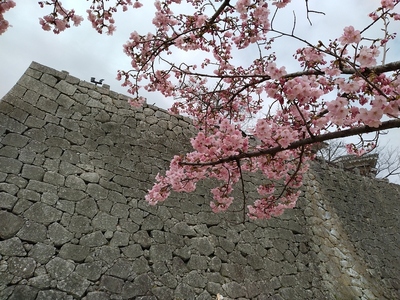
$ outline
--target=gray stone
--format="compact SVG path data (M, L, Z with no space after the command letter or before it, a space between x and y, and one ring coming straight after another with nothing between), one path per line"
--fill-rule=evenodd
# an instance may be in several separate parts
M0 242L0 253L1 255L12 256L25 256L26 252L20 239L16 237L15 237L1 241Z
M63 279L70 275L74 270L76 265L72 262L58 257L55 257L46 264L46 269L49 275L53 278L58 280Z
M112 207L111 211L111 215L115 216L119 218L128 218L129 214L129 210L130 206L125 204L119 203L115 203Z
M296 276L292 275L284 275L280 277L280 281L282 286L285 287L293 287L297 285L298 284L298 280L297 280Z
M150 271L150 268L147 260L143 257L139 257L139 258L133 261L132 264L133 271L137 274L142 274L146 273Z
M199 273L198 271L194 270L192 271L191 271L183 278L183 282L193 287L199 288L203 288L206 286L207 282L206 278L200 274Z
M135 258L140 256L143 255L143 251L141 246L138 244L133 244L122 248L122 252L123 252L125 256L132 258Z
M33 274L36 266L35 260L33 258L25 257L11 257L8 261L8 271L12 274L19 277L23 278L27 278L32 277Z
M101 288L111 292L114 293L118 293L118 294L122 292L123 284L124 286L124 281L121 279L106 275L101 276L100 285Z
M73 201L79 201L87 197L87 194L85 192L71 188L65 188L61 187L58 193L58 196L62 199Z
M18 198L14 196L4 192L0 192L0 208L8 209L11 210L14 206L18 200Z
M107 293L98 291L93 291L95 292L89 292L85 298L83 299L88 300L109 300L110 298Z
M46 135L45 131L41 129L37 129L33 128L34 129L30 129L23 133L32 140L34 140L40 142L44 142L46 139ZM26 140L29 141L29 139Z
M12 158L14 159L18 157L19 153L19 152L17 148L12 146L5 146L0 149L0 156L5 157Z
M26 178L29 179L37 180L38 181L42 180L45 172L43 168L36 166L25 164L22 169L22 171L21 175Z
M145 218L144 219L141 228L143 230L157 230L162 229L163 225L163 224L162 220L158 217L153 215L150 215Z
M200 237L202 238L192 238L190 241L193 248L199 251L199 253L203 255L208 256L214 252L215 246L210 242L209 238L205 237Z
M86 185L84 181L79 177L74 175L68 175L65 181L65 186L73 189L80 190L84 190L86 189Z
M55 253L55 249L53 246L41 243L36 243L29 252L29 256L35 259L35 261L41 264L46 264Z
M56 246L59 246L64 244L69 241L73 238L73 234L65 228L60 224L56 222L55 222L48 227L48 236Z
M198 236L197 235L193 228L190 226L185 222L180 222L176 224L171 228L171 232L181 235L184 235L192 237Z
M62 93L67 95L70 96L74 94L76 90L76 88L75 86L71 84L66 81L62 80L63 81L58 82L55 87L58 90Z
M31 207L32 203L32 202L29 201L24 199L19 199L17 203L15 203L15 204L12 211L14 213L20 215L30 207Z
M184 283L181 283L180 285L179 283L174 293L174 297L177 299L192 299L194 300L196 295L194 289L188 285Z
M96 247L104 245L108 243L107 239L104 236L101 231L97 231L83 236L80 240L80 244L84 246L92 247Z
M48 183L60 186L63 186L65 181L65 177L57 172L49 171L45 173L43 177L43 181Z
M181 258L185 261L189 260L192 254L192 252L189 247L185 246L186 247L176 249L173 254Z
M160 261L168 260L172 259L172 251L170 247L168 245L164 244L161 244L157 245L152 245L150 248L150 258L153 262Z
M50 288L50 284L51 280L50 276L47 274L43 275L40 275L33 277L28 280L28 284L36 288L44 290Z
M59 289L75 296L80 298L83 296L90 285L90 281L89 281L81 276L74 272L69 275L69 276L62 280L58 282L57 287Z
M235 264L232 264L222 263L221 270L221 275L227 277L228 277L238 282L242 282L246 277L243 266Z
M107 230L114 231L116 228L118 222L118 218L114 216L108 214L104 212L100 212L92 219L92 224L95 229L103 230Z
M0 168L2 172L8 173L19 174L21 170L22 166L22 163L16 159L4 157L0 157Z
M21 217L17 216L12 213L5 211L0 211L0 239L4 240L13 237L20 229L23 225L24 221Z
M43 224L48 225L52 223L61 219L62 213L61 211L43 203L35 203L24 213L24 217L36 222Z
M36 296L38 293L38 289L34 287L32 287L25 285L16 285L13 290L13 291L12 295L8 298L6 299L11 300L33 300L37 299ZM1 293L0 295L1 297Z
M43 224L35 223L37 222L26 221L25 223L20 230L17 235L21 240L27 241L35 243L39 242L43 242L47 237L47 229Z
M92 218L97 214L98 208L96 202L91 198L86 198L76 203L76 209L75 207L76 212L82 215Z
M151 291L157 299L171 300L175 299L173 297L173 291L170 289L166 287L155 287L151 289Z
M126 282L124 286L123 285L122 295L124 299L127 299L132 297L143 296L147 294L152 287L153 283L153 282L150 277L146 274L143 274L136 277L133 283Z
M37 300L73 300L73 297L65 292L60 291L56 290L43 290L39 292L36 299Z
M89 173L83 173L79 176L85 181L91 183L98 183L100 178L99 174L91 172L87 172Z
M97 184L91 183L89 183L87 187L87 193L95 199L107 199L108 194L108 190Z
M225 284L222 287L228 296L232 298L237 298L244 297L246 296L246 292L245 288L238 283L233 281Z
M3 137L1 141L2 143L2 144L16 147L21 148L23 147L28 143L29 139L28 137L15 133L9 133Z
M66 200L58 200L56 204L56 208L64 212L66 212L70 214L73 214L75 209L75 202Z
M123 279L128 279L132 272L132 261L127 259L121 258L120 257L113 265L109 270L107 274L116 277Z
M289 287L285 287L287 288L281 288L279 291L282 296L283 299L292 299L296 298L296 294L293 288Z
M59 93L57 90L29 76L24 76L20 79L19 83L23 86L36 92L39 94L43 95L48 98L54 100L58 97Z
M219 272L221 268L222 264L222 263L221 259L216 256L214 256L210 261L209 266L211 271L215 272Z
M86 217L77 215L75 215L71 217L71 220L68 227L68 230L72 232L85 234L91 232L93 228L92 228L90 219Z
M100 277L102 273L102 266L101 262L91 262L89 263L83 263L76 266L76 268L75 272L81 276L89 280L93 281L97 281Z
M27 128L26 126L2 113L0 113L0 126L3 126L1 127L6 128L14 132L20 133L24 132Z
M61 248L59 252L59 256L62 258L66 259L70 259L76 262L82 262L89 256L90 252L90 248L86 246L71 244L64 244Z
M43 120L33 116L29 116L26 121L25 124L26 125L29 127L34 128L41 128L47 123Z
M56 204L59 199L59 198L56 194L49 192L45 192L42 194L41 201L44 203L52 206Z
M13 184L5 183L0 183L0 190L12 195L18 194L17 193L19 189L17 185Z
M158 278L164 285L172 289L175 289L178 284L178 282L176 278L176 276L174 276L170 273L167 273Z
M187 267L192 270L203 270L207 269L208 265L207 258L203 256L196 255L192 255L190 258L190 259L187 264Z
M6 286L10 285L11 282L13 282L14 276L7 271L7 265L2 263L1 267L0 276L0 286L2 286L2 289ZM5 290L0 290L0 300L2 296L4 299L8 291ZM9 292L10 295L12 291L10 288Z
M282 274L283 270L282 271L282 266L277 262L268 259L264 259L264 268L267 270L269 270L269 273L274 276L278 276Z
M108 264L112 264L115 260L119 258L120 254L120 252L119 248L108 246L104 246L96 248L93 254L93 256L97 257L102 260L108 263Z
M116 231L113 236L110 242L110 245L113 246L117 247L126 246L129 244L130 234L126 232L124 232Z
M246 257L246 258L249 265L252 266L253 269L258 270L263 268L263 260L259 255L251 254Z
M79 174L83 172L84 171L80 168L70 163L65 161L61 161L60 166L60 174L66 176L74 174Z

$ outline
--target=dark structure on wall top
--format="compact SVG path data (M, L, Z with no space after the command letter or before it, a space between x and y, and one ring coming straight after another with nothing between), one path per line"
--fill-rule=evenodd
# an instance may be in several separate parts
M209 195L206 182L192 194L175 194L161 206L148 206L143 199L156 174L166 169L172 156L189 149L188 139L195 133L188 119L170 115L164 110L148 105L140 109L130 108L126 97L111 91L107 85L99 86L33 62L22 77L0 103L0 299L69 299L101 300L106 299L215 299L218 293L228 299L400 299L400 239L399 186L364 177L322 164L314 164L307 177L298 207L275 219L260 221L243 220L243 207L239 200L228 213L216 215L209 208ZM256 197L251 192L262 178L247 178L248 198Z

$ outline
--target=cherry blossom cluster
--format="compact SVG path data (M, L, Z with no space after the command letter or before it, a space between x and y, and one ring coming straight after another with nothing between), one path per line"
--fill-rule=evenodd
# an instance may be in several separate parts
M132 32L122 50L131 58L131 71L118 71L117 77L133 96L130 104L137 107L144 102L141 91L157 92L176 100L170 112L190 116L198 130L197 136L191 140L193 152L175 156L164 175L157 175L155 184L145 199L152 205L167 199L171 192L193 192L200 180L214 177L215 185L210 191L211 207L214 212L226 211L234 201L233 192L241 189L244 195L243 173L262 173L265 181L257 187L258 197L247 209L249 218L272 218L295 206L301 184L310 160L314 159L313 144L343 137L400 127L400 61L386 63L385 58L389 43L396 38L396 33L389 32L388 23L400 20L400 15L395 12L400 0L377 0L378 8L365 17L370 23L363 28L356 28L346 23L342 35L328 41L321 39L316 45L292 32L285 32L275 28L274 21L291 1L287 0L268 1L264 0L158 0L154 2L156 12L153 19L154 31L149 33ZM115 28L114 14L120 6L124 12L130 7L139 8L143 5L138 1L120 0L106 8L104 0L91 0L88 19L100 34L104 31L111 35ZM57 0L39 3L54 6L54 12L41 20L44 30L54 27L56 33L68 28L71 21L77 26L81 20L74 12L65 10ZM294 39L303 43L303 47L296 50L293 56L297 62L299 71L290 73L278 63L279 53L273 53L274 41L283 37ZM353 144L346 146L349 153L361 155L375 146L373 141L357 147ZM199 59L195 62L179 61L179 53L189 52ZM243 132L241 125L248 119L263 114ZM2 0L0 8L0 16L15 2ZM383 36L372 36L370 29L383 27ZM308 9L309 2L304 1L308 14L316 11ZM238 62L238 58L246 58L247 63Z
M39 4L42 8L46 5L53 6L53 12L50 14L43 17L39 19L40 24L45 31L49 31L53 28L54 33L58 34L66 29L70 27L70 23L72 22L74 26L79 26L82 21L83 21L83 17L76 15L74 9L68 10L63 7L61 2L57 0L52 0L50 1L38 1Z
M103 0L92 0L92 3L90 7L87 11L88 15L88 20L92 23L92 27L100 34L104 31L109 35L112 35L116 29L115 22L113 14L117 12L119 6L122 7L122 11L127 11L129 6L131 6L134 8L139 8L143 5L139 1L135 0L134 1L130 0L117 0L115 4L110 6L107 9Z
M0 35L5 32L8 28L10 26L8 21L4 19L4 18L3 14L7 11L12 8L16 5L14 1L10 0L0 0Z
M152 204L165 200L171 191L191 192L200 179L214 177L222 183L211 191L213 198L211 206L215 212L226 210L233 201L231 193L237 187L243 172L261 171L265 175L266 184L258 187L259 198L247 209L251 218L267 218L280 215L286 209L294 207L299 194L298 189L302 181L302 176L307 169L307 161L315 157L309 146L314 141L330 138L330 132L336 130L337 136L343 131L361 128L368 132L373 128L380 128L384 118L398 118L400 103L398 77L399 64L379 70L377 63L382 47L388 40L378 39L364 39L361 33L368 29L356 29L352 26L344 27L343 35L326 45L321 41L317 46L304 41L306 47L297 50L295 57L304 71L288 74L283 66L277 66L274 55L266 55L253 61L250 67L235 66L232 52L236 49L245 49L255 43L260 51L270 49L271 45L263 43L268 32L274 31L280 34L286 35L270 27L268 4L261 1L240 0L236 2L234 9L229 5L217 16L208 18L220 22L209 26L202 18L199 22L198 31L194 31L193 24L197 23L192 14L190 22L181 23L184 18L172 14L172 9L163 7L164 16L157 17L161 25L163 19L173 19L174 30L167 26L160 26L155 35L135 35L125 46L125 52L132 57L132 66L138 71L130 77L139 82L149 78L150 82L145 88L159 91L165 95L183 99L173 105L172 112L192 115L200 131L192 145L195 151L175 158L165 176L158 175L157 183L145 198ZM172 63L170 69L163 69L157 79L153 81L154 72L147 72L154 67L155 58L172 52L171 47L187 50L199 50L212 53L213 61L209 56L200 65L201 71L197 70L198 66L185 64L181 68ZM249 138L233 132L240 129L239 123L249 114L256 114L264 105L265 99L274 99L275 110L259 120L249 132L256 142L250 143ZM390 11L399 1L385 2L371 15L373 22L385 18L398 19L397 14ZM231 139L224 136L220 126L221 120L232 125ZM352 144L347 146L349 153L361 155L374 143L358 149ZM207 88L206 83L214 77L218 78L216 87ZM272 3L279 8L285 7L290 1L279 1ZM309 141L306 147L295 147L299 141ZM211 74L206 72L210 67L214 67ZM172 78L176 78L175 85L171 86Z

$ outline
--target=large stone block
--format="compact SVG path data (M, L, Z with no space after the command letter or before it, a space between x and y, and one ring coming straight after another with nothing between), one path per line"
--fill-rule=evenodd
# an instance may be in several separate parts
M9 212L5 211L0 211L0 239L4 240L12 237L20 230L24 223L24 220L20 217Z

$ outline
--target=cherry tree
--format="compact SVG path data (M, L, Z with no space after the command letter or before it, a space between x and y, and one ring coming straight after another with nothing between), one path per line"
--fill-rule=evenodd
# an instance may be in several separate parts
M257 187L259 197L247 208L249 218L268 218L282 214L285 210L295 206L301 184L309 162L315 158L314 144L345 137L354 136L400 127L399 113L400 99L400 61L386 62L386 54L396 35L389 31L389 23L400 21L400 15L395 12L400 0L376 0L377 8L364 18L369 22L364 28L355 28L349 24L343 24L343 34L332 40L325 40L323 35L316 44L296 34L296 14L292 19L293 28L287 32L274 25L291 0L159 0L154 2L156 11L153 21L155 31L147 34L133 31L123 49L131 59L131 70L119 71L117 76L132 95L131 105L140 106L144 101L141 91L158 92L165 96L177 99L170 109L172 113L189 115L198 130L197 136L191 139L192 152L175 156L164 175L157 175L155 184L145 198L151 205L163 201L173 192L193 192L199 180L215 178L216 186L211 189L212 196L211 207L214 212L226 211L233 201L232 190L243 182L243 172L261 172L265 177L265 183ZM140 9L142 2L135 0L117 0L113 1L91 0L87 11L89 20L98 33L112 34L115 30L114 14L119 10ZM72 9L65 9L59 0L39 1L42 7L51 8L51 13L40 19L41 28L59 33L72 25L79 25L83 18ZM303 45L293 53L299 71L289 72L279 62L280 53L274 53L275 42L282 38L289 38ZM346 146L348 153L360 155L374 148L374 141L365 142L361 138L361 146L350 144ZM3 17L3 13L15 5L14 1L0 0L0 34L7 29L8 24ZM195 64L178 60L176 53L189 52L200 58ZM254 124L244 135L240 125L250 116L259 116ZM311 24L312 15L324 13L310 8L312 1L304 0L308 18ZM241 55L252 58L250 65L238 64L235 58ZM375 28L383 29L377 37Z

